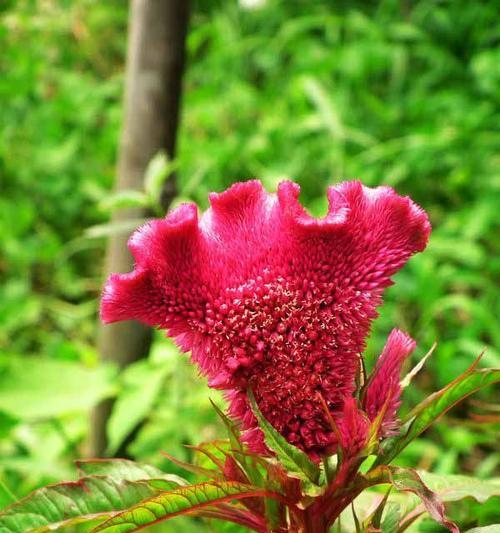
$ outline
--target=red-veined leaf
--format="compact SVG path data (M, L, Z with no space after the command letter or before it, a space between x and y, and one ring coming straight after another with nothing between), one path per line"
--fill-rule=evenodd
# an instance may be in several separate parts
M119 480L135 481L149 479L165 479L181 486L189 485L188 481L177 475L165 473L153 466L139 463L124 459L82 459L76 461L76 465L83 476L95 475L104 476Z
M197 465L211 469L217 469L222 473L224 469L225 454L223 450L230 448L228 441L217 440L219 441L205 442L197 446L187 445L185 447L194 451L195 453L195 461Z
M266 521L262 516L252 513L248 511L225 505L226 504L221 504L216 508L210 508L199 513L196 515L205 518L214 519L232 522L254 530L260 533L268 533Z
M185 446L195 452L195 465L203 468L214 469L219 472L225 481L235 481L247 484L252 484L252 479L249 478L241 465L237 462L236 457L238 453L245 453L238 450L231 456L230 440L216 440L209 442L205 442L197 446ZM273 530L279 525L281 516L279 502L267 498L264 506L261 499L249 498L242 502L248 509L258 516L266 515L269 525ZM257 486L272 489L277 488L269 486L271 482L263 480L262 475L255 480L259 482ZM244 458L244 463L248 469L250 459L246 454ZM252 468L257 469L256 464Z
M500 497L500 479L485 480L463 475L446 475L434 474L426 472L419 472L420 476L428 487L438 496L441 501L446 502L458 501L467 498L472 498L481 503L486 502L489 498L496 497ZM405 518L401 525L401 529L405 529L425 512L425 506L421 504L413 507L411 511Z
M37 490L0 512L0 532L17 533L58 531L76 528L77 532L85 532L117 513L163 491L168 491L188 483L180 477L164 473L154 467L120 459L93 459L76 461L82 477L78 481L54 484Z
M133 505L162 491L171 489L178 485L165 480L145 480L137 481L119 480L98 476L83 477L78 481L52 485L39 489L16 503L3 510L0 514L0 533L19 533L57 531L71 526L76 523L83 524L88 521L94 525ZM81 527L80 531L88 531L85 527Z
M426 509L432 518L453 533L460 533L458 526L446 517L444 504L437 494L430 490L425 484L419 475L415 470L395 467L386 467L388 471L392 484L396 489L416 494L422 501Z
M206 482L186 487L182 487L166 492L145 500L108 520L94 529L92 533L104 532L111 533L123 533L137 530L156 523L184 514L197 512L218 504L251 497L271 497L282 499L280 495L249 485L233 482Z
M469 476L436 474L423 471L417 471L426 486L444 503L453 502L468 498L472 498L480 503L484 503L490 498L500 496L500 478L494 479L480 479ZM408 492L406 493L394 493L389 496L389 503L398 503L404 511L404 517L400 525L399 533L403 531L427 511L417 495ZM363 523L368 524L374 509L379 505L383 498L382 493L366 490L355 500L355 506L358 516ZM371 472L369 478L380 483L390 483L390 478L386 466L381 466ZM343 523L347 524L354 531L355 525L352 521L350 513L344 513L342 517Z
M199 466L186 462L177 459L166 452L162 451L160 453L164 456L170 461L177 466L185 470L193 473L200 476L205 477L209 479L216 479L221 477L220 473L214 469L210 469Z

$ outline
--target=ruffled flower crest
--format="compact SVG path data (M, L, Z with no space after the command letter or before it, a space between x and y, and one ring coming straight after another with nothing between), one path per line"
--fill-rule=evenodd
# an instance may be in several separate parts
M268 194L257 180L235 184L223 193L209 195L211 207L200 218L195 204L185 204L174 210L164 220L154 220L136 231L128 243L136 263L133 273L112 275L107 282L102 299L101 316L105 322L133 319L167 330L183 350L189 351L212 387L225 390L230 404L230 414L241 421L248 443L256 450L264 450L261 433L249 406L246 393L250 386L262 413L288 440L314 457L330 451L337 443L319 396L323 399L333 416L354 416L350 406L344 407L345 400L352 396L366 337L384 288L391 284L391 276L404 265L411 255L425 248L431 226L424 211L406 197L401 197L388 187L366 188L356 181L342 183L328 189L329 213L322 219L312 218L298 202L299 186L291 182L280 183L277 194ZM359 442L366 423L362 420L356 425L345 425L345 434L355 431ZM368 414L377 409L373 399L367 403Z

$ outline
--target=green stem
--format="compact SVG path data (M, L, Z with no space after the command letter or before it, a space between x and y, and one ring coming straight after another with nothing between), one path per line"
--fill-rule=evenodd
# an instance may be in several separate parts
M331 482L332 478L332 474L330 470L330 467L328 463L328 458L327 456L323 456L322 459L322 463L324 468L325 474L325 478L328 484Z

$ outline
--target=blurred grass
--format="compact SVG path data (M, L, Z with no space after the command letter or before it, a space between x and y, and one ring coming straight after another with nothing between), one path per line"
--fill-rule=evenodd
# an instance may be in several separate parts
M439 348L405 398L411 405L460 373L485 346L484 366L500 366L499 302L498 205L500 182L500 36L496 3L434 0L365 2L289 1L269 0L256 9L243 9L236 1L197 1L188 40L188 61L177 167L180 181L180 201L190 199L205 207L207 191L225 189L231 182L257 176L271 189L285 176L301 183L304 201L314 215L325 212L325 186L346 178L361 178L366 185L388 184L419 202L430 214L434 230L428 251L412 260L390 288L367 348L369 360L379 352L392 326L408 330L419 342L415 363L437 339ZM86 228L108 221L107 202L114 178L117 141L120 127L127 7L125 1L1 0L0 11L0 351L40 363L66 362L95 368L98 364L95 351L96 313L104 239L85 237ZM162 464L158 449L186 458L185 443L198 442L219 432L209 408L204 383L170 345L159 339L150 359L117 382L122 411L133 406L135 419L147 419L129 451L139 458ZM87 413L62 410L32 419L0 404L0 476L21 495L38 485L69 475L71 459L84 452ZM498 470L499 456L494 450L496 427L470 418L496 401L492 393L455 411L406 453L402 461L445 473L467 472L486 478ZM111 431L118 442L130 422L117 409ZM140 402L145 382L156 379L157 393ZM9 372L9 356L1 361Z

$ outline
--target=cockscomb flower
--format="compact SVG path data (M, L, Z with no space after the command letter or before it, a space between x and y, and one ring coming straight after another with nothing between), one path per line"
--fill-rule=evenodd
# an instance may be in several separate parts
M424 249L431 228L425 212L408 198L399 196L389 187L366 188L358 181L345 182L328 189L328 213L323 219L312 218L298 201L300 186L288 181L281 183L276 194L267 193L258 180L235 184L223 193L209 195L211 207L199 218L195 204L183 204L161 220L154 220L135 232L128 243L136 263L133 273L112 275L105 285L100 315L105 322L135 319L166 330L183 350L189 351L211 387L224 390L230 404L229 413L240 421L246 440L254 451L265 451L263 437L248 403L247 392L250 388L263 415L289 441L316 458L335 449L337 441L329 421L343 417L345 400L352 397L367 336L384 288L391 284L390 278L415 253ZM352 428L345 423L346 433Z

